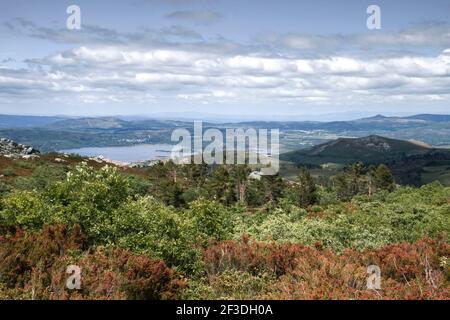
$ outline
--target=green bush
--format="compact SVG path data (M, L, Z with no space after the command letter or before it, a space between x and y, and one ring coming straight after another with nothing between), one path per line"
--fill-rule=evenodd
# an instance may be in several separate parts
M186 216L191 219L194 225L195 231L201 238L205 245L210 240L218 241L228 239L231 235L234 228L234 222L235 220L231 210L230 210L216 202L204 199L200 199L191 203L188 210L186 210Z
M17 190L12 192L3 198L0 203L0 226L9 227L19 227L32 230L38 230L46 223L51 223L57 220L54 216L51 215L52 209L44 199L40 193L33 191L21 191Z
M247 234L252 238L263 241L271 240L307 244L311 245L318 242L339 252L349 248L363 249L368 248L378 248L389 243L402 242L413 242L426 235L436 237L442 234L446 236L450 235L450 188L445 188L439 184L430 184L419 189L409 188L400 188L392 193L381 193L373 197L363 196L356 196L352 202L333 205L324 208L314 207L313 211L322 211L320 217L309 217L299 214L297 218L293 218L293 211L285 207L270 208L270 213L266 212L258 213L250 217L245 217L238 220L238 224L233 239L238 240L242 234Z
M14 181L14 187L21 190L34 190L43 191L47 190L49 186L57 182L62 182L65 178L67 173L65 168L60 166L44 164L35 168L31 176L21 176L17 177Z
M162 204L150 197L146 197L133 201L129 201L114 211L111 217L112 223L108 234L112 237L111 242L123 247L131 249L132 251L163 259L169 266L177 266L182 270L189 273L197 273L201 267L201 259L200 248L197 248L195 241L197 237L196 229L193 221L182 216L174 212L173 209Z
M130 189L130 194L135 195L143 196L148 194L151 184L148 180L141 176L131 175L125 175L124 177L127 182Z

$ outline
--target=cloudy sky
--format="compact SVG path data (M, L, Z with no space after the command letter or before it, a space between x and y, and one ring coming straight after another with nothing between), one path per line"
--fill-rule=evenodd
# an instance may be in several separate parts
M164 113L188 114L199 113L251 116L255 118L283 117L324 119L328 116L353 117L377 114L450 113L450 1L446 0L377 0L315 1L285 0L133 0L128 1L78 0L0 0L0 112L12 114L123 115L150 115ZM81 7L81 30L67 30L67 7L73 3ZM366 11L371 3L381 7L381 30L368 30L366 21L369 16Z

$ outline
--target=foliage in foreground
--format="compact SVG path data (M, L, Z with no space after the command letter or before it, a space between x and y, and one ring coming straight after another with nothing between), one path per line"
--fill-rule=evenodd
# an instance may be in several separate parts
M244 238L240 241L224 241L213 244L203 250L204 272L203 277L187 279L165 265L163 261L151 259L145 256L133 254L123 249L99 247L95 249L89 249L85 238L77 227L69 230L60 225L46 226L41 233L18 232L15 236L0 239L0 298L5 299L174 299L178 298L199 299L448 299L450 292L450 267L448 260L450 245L443 239L423 238L412 244L407 243L393 244L374 250L360 251L348 248L341 255L321 246L305 246L300 244L257 242ZM82 290L70 290L66 288L67 266L73 264L82 267ZM380 266L382 279L380 290L367 290L367 268L370 264Z
M169 299L183 297L195 299L236 298L311 299L321 298L366 299L378 298L399 299L449 298L447 260L450 253L446 240L450 234L450 189L435 183L418 188L400 187L393 188L389 179L375 180L387 174L384 170L378 175L369 172L364 174L346 173L342 190L317 186L307 171L302 169L298 183L288 187L277 177L259 181L247 181L245 167L228 172L226 168L219 168L209 175L204 167L175 168L170 164L162 165L160 181L155 184L154 177L147 180L141 177L131 179L112 167L98 169L82 164L72 169L65 178L45 179L46 174L40 174L31 189L27 183L20 183L2 193L0 199L0 298L47 299ZM80 264L85 273L83 291L69 292L64 289L65 269L69 264ZM365 290L366 269L369 264L378 264L382 269L385 285L380 293ZM346 202L339 201L339 193L343 190L352 197ZM181 185L187 181L196 181L197 185ZM239 242L243 235L253 240ZM186 170L183 174L175 170Z
M207 276L199 281L192 283L188 291L187 297L214 299L448 299L450 292L450 266L447 261L450 250L450 245L442 239L436 240L424 238L412 244L405 243L389 245L376 250L357 251L349 249L339 256L327 248L287 244L252 242L245 238L240 242L230 241L222 242L208 248L204 253ZM380 266L382 281L380 290L367 290L367 268L370 264Z
M77 227L70 230L60 225L45 227L41 233L18 232L12 237L0 239L0 299L172 299L177 298L181 290L185 285L185 281L175 272L166 266L162 260L154 260L145 256L133 254L124 249L99 247L91 250L87 247L86 239ZM66 280L69 276L66 272L68 265L78 265L82 271L82 277L81 290L66 290Z

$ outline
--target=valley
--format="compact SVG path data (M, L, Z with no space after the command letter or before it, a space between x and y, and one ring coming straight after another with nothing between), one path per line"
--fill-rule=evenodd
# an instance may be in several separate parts
M387 163L399 183L409 185L421 185L437 180L446 185L450 184L449 174L450 156L447 148L450 144L450 116L421 114L407 117L386 117L381 115L349 121L318 122L314 121L292 122L273 122L261 121L222 123L203 122L204 129L216 128L223 132L229 128L280 129L281 175L288 179L294 179L300 166L308 166L316 178L327 177L344 169L346 165L357 162L369 164ZM101 156L115 161L129 163L169 158L171 148L174 144L170 139L173 131L178 128L184 128L193 133L193 122L185 120L141 119L136 120L122 119L118 117L72 118L13 116L0 115L0 136L34 147L44 153L50 152L75 153L90 157Z
M15 117L0 115L0 136L14 140L20 143L31 145L43 152L90 147L103 147L124 146L143 144L171 143L170 139L172 131L178 128L185 128L189 131L193 131L193 121L181 121L156 119L124 120L117 117L75 118L66 119L33 117L31 123L29 116ZM284 121L262 121L223 123L203 122L204 128L216 128L223 130L230 128L280 129L280 137L281 153L306 148L339 138L353 138L377 135L400 140L417 140L436 147L444 147L450 145L450 116L444 115L419 115L407 117L386 117L378 115L373 117L348 121L319 122L313 121L288 122ZM30 123L39 124L30 127Z

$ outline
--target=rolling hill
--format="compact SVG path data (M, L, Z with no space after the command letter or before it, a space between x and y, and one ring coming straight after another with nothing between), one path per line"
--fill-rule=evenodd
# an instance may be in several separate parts
M295 151L283 154L280 159L303 164L313 164L336 163L343 164L352 163L360 161L366 163L375 163L388 162L412 156L418 156L428 154L432 149L425 145L413 142L399 140L387 138L375 135L359 138L341 138L315 146L309 149Z
M107 129L118 129L122 128L126 126L127 122L113 117L100 117L96 118L85 118L69 119L51 123L45 127L49 129L62 129L67 130L69 129L74 130Z
M417 186L437 180L446 185L450 185L450 180L449 176L450 168L450 149L444 149L432 148L422 143L392 139L375 135L359 138L341 138L309 148L281 154L280 159L299 166L308 166L316 168L318 175L330 174L329 168L335 168L339 169L346 165L358 162L362 162L368 165L385 163L389 167L395 178L397 183Z

